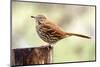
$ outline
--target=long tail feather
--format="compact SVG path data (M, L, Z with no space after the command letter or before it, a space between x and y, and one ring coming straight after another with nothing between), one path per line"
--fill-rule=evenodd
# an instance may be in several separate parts
M81 37L85 38L90 39L91 37L84 35L72 33L66 33L66 35L75 36Z

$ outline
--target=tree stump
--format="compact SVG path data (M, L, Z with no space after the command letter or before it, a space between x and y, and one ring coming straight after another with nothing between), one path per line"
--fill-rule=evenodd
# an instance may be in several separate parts
M12 54L11 52L12 56L12 57L11 61L13 62L11 62L13 66L21 66L19 65L23 66L28 65L41 64L45 64L52 63L53 59L52 61L53 57L53 47L51 46L43 46L39 47L27 48L13 49L12 50Z

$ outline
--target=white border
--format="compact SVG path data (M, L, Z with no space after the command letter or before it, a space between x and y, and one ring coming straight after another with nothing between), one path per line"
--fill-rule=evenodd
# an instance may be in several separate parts
M3 67L10 67L9 62L10 64L10 0L0 0L0 66ZM64 3L77 4L81 4L96 5L97 7L97 62L91 62L77 63L62 64L45 65L40 65L40 67L90 67L88 66L93 67L99 67L100 63L100 57L99 59L100 55L100 31L99 33L100 29L99 31L100 27L99 29L100 25L99 27L100 23L100 4L99 6L100 1L99 3L100 0L31 0L29 1L34 1L49 2ZM33 67L31 66L26 66L29 67ZM26 0L28 1L30 0Z

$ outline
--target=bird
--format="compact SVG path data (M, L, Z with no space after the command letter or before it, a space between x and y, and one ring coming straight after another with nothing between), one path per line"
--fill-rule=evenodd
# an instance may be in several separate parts
M42 15L31 16L31 18L34 18L36 25L36 29L37 33L41 39L49 44L49 45L57 43L59 40L66 38L70 36L76 36L88 39L92 38L90 37L85 35L73 33L65 32L60 26L53 22L48 19L48 17L45 17L47 16L40 14Z

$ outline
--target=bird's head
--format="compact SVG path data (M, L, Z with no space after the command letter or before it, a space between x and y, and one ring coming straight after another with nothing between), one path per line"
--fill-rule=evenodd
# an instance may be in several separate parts
M39 15L35 16L31 16L32 19L33 17L36 21L36 22L40 24L41 23L47 19L44 15Z

